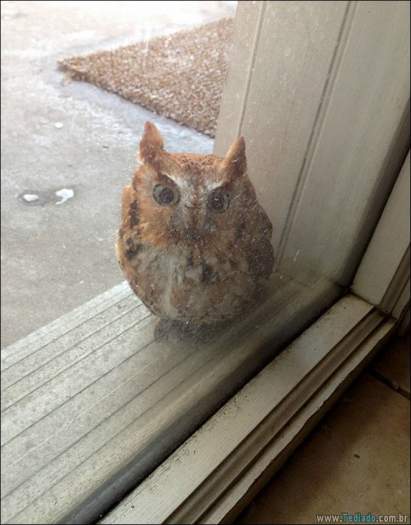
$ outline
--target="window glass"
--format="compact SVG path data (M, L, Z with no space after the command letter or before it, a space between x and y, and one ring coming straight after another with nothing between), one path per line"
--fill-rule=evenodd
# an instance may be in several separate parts
M408 95L405 82L388 83L407 60L403 8L354 7L348 2L157 2L6 2L2 2L2 313L3 413L2 452L6 466L2 505L6 522L95 522L165 458L204 421L342 294L349 284L392 185L402 152L390 157L394 136L401 151L400 133ZM356 61L369 57L368 79Z

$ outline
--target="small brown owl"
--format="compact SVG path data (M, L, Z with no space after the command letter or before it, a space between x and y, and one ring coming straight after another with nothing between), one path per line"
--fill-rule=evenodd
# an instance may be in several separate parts
M212 324L236 317L255 301L260 285L271 275L274 259L271 241L272 226L266 214L257 201L254 189L247 175L244 138L239 137L230 148L225 158L209 155L169 153L164 149L162 137L155 125L147 121L140 145L140 159L142 163L135 172L131 186L124 187L122 199L122 219L116 247L118 261L134 292L154 314L163 319L186 322L196 325Z

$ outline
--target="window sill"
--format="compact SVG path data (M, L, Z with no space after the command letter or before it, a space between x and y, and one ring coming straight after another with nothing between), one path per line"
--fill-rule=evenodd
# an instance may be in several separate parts
M109 524L170 523L232 523L238 513L244 508L339 396L390 335L395 325L394 320L385 318L366 302L348 294L291 344L231 399L124 500L100 522Z
M242 386L267 364L277 352L336 300L342 291L325 280L306 286L277 273L273 277L271 298L244 321L233 326L212 344L189 344L155 341L153 333L156 321L123 283L56 321L2 351L2 458L3 462L2 501L3 520L8 523L40 523L49 522L80 523L95 521L149 474Z

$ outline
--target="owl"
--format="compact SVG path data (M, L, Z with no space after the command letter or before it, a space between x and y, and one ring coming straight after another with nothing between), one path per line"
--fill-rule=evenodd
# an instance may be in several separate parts
M154 314L164 320L189 323L193 326L214 324L227 321L245 312L256 301L259 291L272 272L274 257L271 241L272 229L271 222L257 200L255 190L247 175L245 141L241 136L233 143L225 157L167 152L158 129L150 122L146 122L139 148L140 165L135 171L131 184L123 189L121 220L116 247L117 259L133 291Z

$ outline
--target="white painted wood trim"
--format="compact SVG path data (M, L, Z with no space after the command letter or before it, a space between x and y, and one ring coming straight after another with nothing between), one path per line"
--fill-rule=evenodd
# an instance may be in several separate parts
M230 140L241 134L244 113L250 88L250 83L254 72L257 46L267 2L238 1L234 25L232 50L229 59L229 74L226 86L223 92L218 120L218 128L231 130L231 137L222 133L217 133L216 141L214 147L223 156L230 145ZM232 92L235 86L235 93Z
M367 340L363 342L308 402L283 430L271 440L260 456L250 463L250 467L233 484L210 508L202 517L201 522L211 524L222 522L230 523L247 504L282 465L293 451L304 439L337 400L343 392L360 373L387 339L393 329L393 321L386 321L377 327Z
M409 290L410 270L409 266L410 234L410 152L408 154L369 244L354 279L352 287L353 292L387 313L391 313L398 319L409 301Z
M409 332L411 327L411 323L410 306L408 306L405 310L402 317L399 322L398 330L398 334L399 336L403 336L408 332Z
M367 303L353 296L347 296L341 300L309 328L229 401L124 500L99 523L124 523L218 523L240 503L256 480L292 443L300 431L323 406L324 400L329 398L369 356L376 346L393 328L395 322L386 320ZM268 447L273 451L261 462L257 459Z
M410 306L410 280L408 279L404 287L401 292L395 305L392 312L393 317L401 321L402 322L404 316L406 316L406 311ZM406 321L404 325L406 325Z
M306 153L316 122L330 68L339 44L340 33L348 14L349 2L263 2L241 1L238 6L233 50L230 60L230 68L221 103L214 149L216 154L224 155L234 138L240 134L245 136L247 147L248 170L260 201L267 212L274 226L273 241L275 252L277 251Z
M410 63L409 38L410 28L409 3L394 1L368 2L243 2L238 12L237 28L250 24L246 34L235 41L234 52L222 103L214 152L224 154L233 138L240 133L246 137L249 176L254 182L259 199L274 225L273 244L281 270L295 277L321 274L344 286L349 286L381 213L409 146L409 119ZM262 18L255 12L260 4L266 6Z
M376 2L360 1L352 3L353 13L342 49L333 72L334 82L330 85L317 140L310 148L308 162L297 202L293 204L295 211L290 218L289 232L283 241L283 256L291 275L297 275L300 271L308 268L344 286L349 286L397 177L409 147L410 47L410 5L405 2L387 1Z

